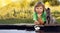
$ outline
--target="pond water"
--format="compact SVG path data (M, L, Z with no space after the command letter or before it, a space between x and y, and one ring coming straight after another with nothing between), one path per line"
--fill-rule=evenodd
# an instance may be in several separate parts
M41 30L37 32L33 31L21 30L0 30L0 33L60 33L60 32L47 32L41 31Z
M35 33L35 31L31 31L21 30L0 30L0 33Z

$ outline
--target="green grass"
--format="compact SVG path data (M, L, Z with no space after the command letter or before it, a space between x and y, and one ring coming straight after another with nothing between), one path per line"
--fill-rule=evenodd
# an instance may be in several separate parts
M57 22L60 23L60 19L56 19Z
M15 24L26 23L34 23L32 19L16 19L10 18L12 19L4 19L6 20L2 19L0 20L0 24Z
M24 18L26 19L18 19L10 18L12 19L7 19L3 20L5 19L0 19L0 24L15 24L26 23L34 23L34 22L31 17L31 19ZM60 23L60 19L56 19L57 22Z

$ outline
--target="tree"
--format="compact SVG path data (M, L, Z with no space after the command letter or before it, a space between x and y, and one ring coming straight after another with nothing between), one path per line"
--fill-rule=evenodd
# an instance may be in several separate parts
M33 0L32 2L31 0L30 6L34 6L36 2L40 1L38 0Z
M57 0L43 0L44 3L48 1L49 2L51 6L56 6L60 5L60 2Z

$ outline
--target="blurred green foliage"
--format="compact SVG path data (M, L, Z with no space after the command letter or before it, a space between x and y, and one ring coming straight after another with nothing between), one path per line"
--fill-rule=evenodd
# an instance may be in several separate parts
M49 2L51 6L56 6L60 5L60 1L58 0L43 0L44 3L48 1Z

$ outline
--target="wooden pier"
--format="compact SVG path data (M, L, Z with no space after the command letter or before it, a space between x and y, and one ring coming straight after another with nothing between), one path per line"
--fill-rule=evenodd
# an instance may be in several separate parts
M8 25L4 24L6 25L1 24L0 27L0 29L12 29L23 30L36 30L34 28L34 24L15 24L11 25L13 24ZM40 25L41 30L47 31L51 31L60 32L60 24L47 24L45 25Z

